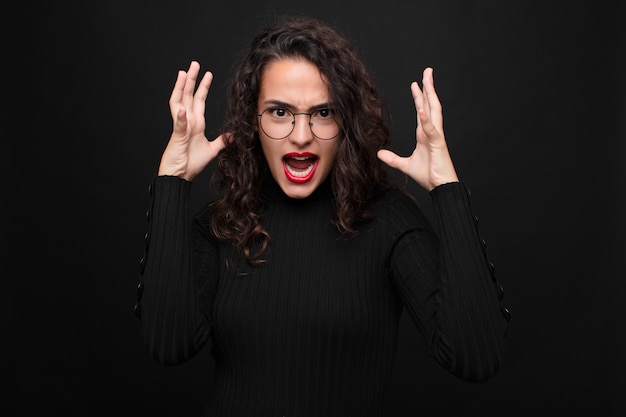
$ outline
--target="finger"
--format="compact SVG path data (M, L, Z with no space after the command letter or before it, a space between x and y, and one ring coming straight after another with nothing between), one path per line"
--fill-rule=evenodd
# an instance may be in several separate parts
M427 106L428 105L425 93L420 87L417 82L413 82L411 86L412 93L414 98L416 113L417 111L417 116L418 128L420 128L424 122L428 121L428 116L425 120L424 115L428 115L429 110Z
M206 100L212 82L213 76L211 72L207 71L202 78L200 82L197 90L193 97L193 108L194 114L198 114L201 118L204 115Z
M233 142L234 138L235 137L231 134L233 133L226 133L220 136L226 145Z
M232 141L232 139L230 135L220 135L212 141L211 140L211 144L215 153L215 155L225 148L228 142Z
M420 88L418 82L413 82L411 85L412 94L414 98L415 107L417 115L416 117L417 121L416 136L416 140L420 143L424 138L424 126L429 123L429 119L425 110L425 99L423 91Z
M428 67L424 69L422 79L423 103L423 107L425 112L430 116L431 110L429 90L427 88L431 79L432 68Z
M200 66L197 61L192 61L187 72L187 76L186 81L184 86L183 97L183 103L187 108L191 109L193 102L193 96L195 89Z
M194 153L196 161L196 167L198 168L198 172L204 169L210 162L214 160L217 156L226 146L226 142L225 135L221 135L210 141L205 138L197 141L197 147L195 147Z
M442 114L442 107L434 86L433 68L429 67L424 70L423 77L423 88L425 97L424 101L426 102L425 109L433 123L438 127L442 126L443 121Z
M176 81L171 94L169 102L172 113L173 118L177 112L177 105L181 103L182 99L183 92L186 80L187 75L185 71L180 70L178 72Z
M377 157L383 162L391 167L399 170L402 172L407 173L406 168L408 163L406 158L401 157L395 153L389 150L382 149L377 152Z
M177 110L176 116L173 129L173 136L182 137L186 135L187 131L187 121L186 108L182 105L180 105Z
M423 134L425 139L429 141L437 140L442 137L443 130L440 126L433 123L433 119L423 108L418 111L419 126L417 135L418 137L418 142L423 143L420 139L420 135Z
M411 83L411 90L415 106L416 111L419 111L420 108L423 108L423 101L424 99L422 91L419 86L417 82L416 83L415 81Z

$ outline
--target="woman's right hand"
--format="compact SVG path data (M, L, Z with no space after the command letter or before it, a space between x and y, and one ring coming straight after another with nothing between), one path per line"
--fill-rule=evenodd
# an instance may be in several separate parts
M222 135L211 141L205 137L205 103L213 76L211 72L207 71L202 78L196 91L196 82L198 77L200 66L198 62L192 61L187 72L180 70L169 101L170 110L173 121L173 130L169 141L161 159L158 175L165 175L178 176L188 181L192 181L217 155L225 146L225 141Z

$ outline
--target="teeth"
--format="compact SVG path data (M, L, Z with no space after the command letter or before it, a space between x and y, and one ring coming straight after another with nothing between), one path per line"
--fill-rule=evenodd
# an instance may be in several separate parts
M297 156L295 156L291 158L293 158L293 159L302 161L307 159L310 157L301 156L303 157Z
M310 164L306 170L302 171L297 171L293 170L287 163L286 167L290 174L295 177L305 177L310 174L313 168L314 164Z

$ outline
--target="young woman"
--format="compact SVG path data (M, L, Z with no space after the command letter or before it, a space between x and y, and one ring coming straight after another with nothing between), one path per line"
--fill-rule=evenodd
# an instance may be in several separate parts
M191 358L210 338L216 366L214 384L207 400L206 416L382 416L384 394L393 367L400 313L405 308L427 341L430 353L449 372L471 382L492 378L501 364L508 312L500 306L502 290L496 282L477 229L466 188L459 181L446 146L440 102L434 89L432 68L423 71L422 90L415 81L411 86L417 112L416 150L407 158L388 151L389 134L382 102L369 74L348 41L333 29L312 18L285 18L258 35L233 76L222 134L210 142L205 136L204 109L213 75L206 71L196 88L200 65L195 62L179 73L170 100L174 128L153 184L146 253L142 263L137 310L147 345L158 362L177 365ZM437 217L438 237L412 198L389 183L382 162L403 172L430 192ZM214 159L220 192L214 202L191 218L187 208L192 180Z

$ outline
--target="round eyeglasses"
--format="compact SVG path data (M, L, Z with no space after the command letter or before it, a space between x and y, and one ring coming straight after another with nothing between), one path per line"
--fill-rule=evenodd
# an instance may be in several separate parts
M318 109L311 113L303 112L294 113L287 109L280 107L269 108L257 115L260 119L260 126L264 133L272 139L279 140L286 138L291 134L295 127L296 115L305 115L309 117L309 126L314 136L323 140L329 140L338 136L340 132L340 128L335 116L335 110L328 108L324 108Z

